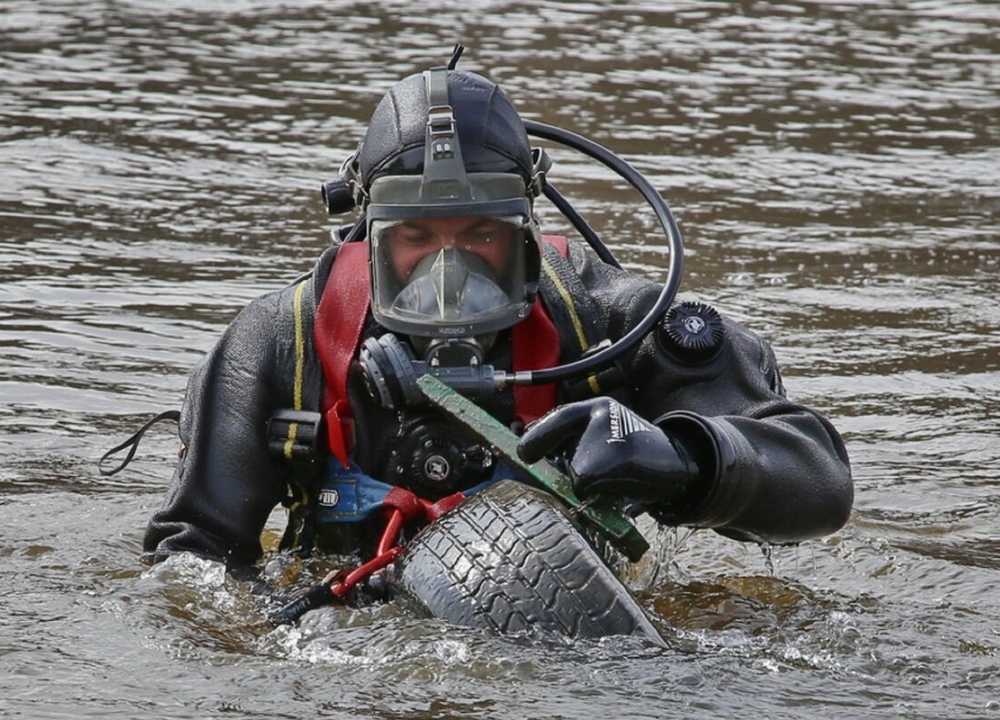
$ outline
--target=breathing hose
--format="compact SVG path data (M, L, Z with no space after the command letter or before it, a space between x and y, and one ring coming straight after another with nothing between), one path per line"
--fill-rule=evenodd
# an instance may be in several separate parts
M612 345L571 363L548 369L515 372L508 381L515 385L536 385L584 377L610 364L641 341L669 308L679 288L683 270L683 244L680 232L669 206L659 193L643 175L627 162L604 147L584 137L561 128L526 119L524 123L529 135L559 143L576 150L598 161L615 172L639 192L653 210L665 233L669 249L669 261L666 279L659 297L645 317L634 328Z

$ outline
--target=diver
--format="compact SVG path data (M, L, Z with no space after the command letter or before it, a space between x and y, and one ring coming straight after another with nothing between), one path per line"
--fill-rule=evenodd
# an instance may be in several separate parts
M373 556L384 521L373 510L400 489L431 501L478 490L509 471L487 447L420 402L411 380L432 372L521 436L518 453L529 463L547 456L565 468L579 496L610 495L668 525L708 528L740 541L792 544L834 532L847 521L854 497L848 454L836 429L820 414L787 398L772 349L761 337L699 301L672 302L661 308L662 288L607 261L582 240L543 235L535 218L534 203L546 190L547 154L532 149L525 123L499 86L479 75L455 69L457 51L450 64L406 77L393 86L375 108L363 139L324 192L330 214L358 208L357 221L339 229L308 275L246 306L191 375L180 417L180 453L170 491L144 533L144 557L154 563L182 551L222 561L231 569L251 567L262 559L262 530L275 507L285 505L288 521L278 548L289 553L353 553L362 561ZM547 369L582 366L586 372L543 374ZM639 339L617 345L639 327Z

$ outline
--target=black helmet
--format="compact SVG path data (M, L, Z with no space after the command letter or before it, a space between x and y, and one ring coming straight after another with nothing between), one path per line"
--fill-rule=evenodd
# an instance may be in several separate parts
M466 172L508 172L520 175L529 187L532 179L532 156L528 137L521 118L507 97L497 85L475 73L453 70L434 70L447 74L447 89L441 105L451 106ZM391 88L374 111L358 153L357 169L361 186L366 193L374 180L383 175L413 175L423 173L430 104L426 72L406 77Z
M445 68L436 68L405 78L391 88L374 111L362 143L342 171L367 217L372 269L372 313L389 330L422 337L467 337L489 333L511 326L528 315L537 290L540 262L537 227L532 210L537 187L530 144L522 120L500 87L477 74ZM412 238L414 228L429 236L443 237L440 227L447 222L448 247L429 245L423 262L402 268L393 256L402 232ZM483 261L487 253L476 250L488 244L506 249L502 260Z

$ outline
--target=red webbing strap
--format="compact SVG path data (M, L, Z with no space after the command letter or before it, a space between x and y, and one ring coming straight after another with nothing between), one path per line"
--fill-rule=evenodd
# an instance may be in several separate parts
M341 245L337 253L317 311L314 326L314 338L325 379L324 408L330 450L347 469L354 444L354 422L348 399L347 387L348 373L360 340L370 300L368 245L365 241Z
M513 368L514 372L551 368L560 362L560 339L557 329L545 310L543 301L539 295L527 318L512 328ZM535 386L515 386L514 391L514 408L516 417L526 425L542 416L556 406L557 390L555 383ZM564 236L543 236L543 241L553 245L565 258L568 254L568 242Z

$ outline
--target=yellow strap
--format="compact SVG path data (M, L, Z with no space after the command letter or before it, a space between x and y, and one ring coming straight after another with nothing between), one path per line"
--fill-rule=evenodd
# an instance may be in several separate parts
M293 456L292 451L297 434L297 423L292 422L289 426L287 439L284 444L283 449L284 455L286 459L291 460Z
M305 346L302 311L302 297L308 281L304 279L296 288L293 298L293 306L295 337L295 351L296 357L293 393L293 406L295 410L302 410L302 392L305 358ZM288 431L288 436L284 446L284 454L287 459L292 459L292 448L297 435L297 423L290 423Z
M586 350L589 346L582 323L576 310L575 304L570 294L557 275L554 269L547 259L543 257L542 262L543 270L552 282L567 309L581 349ZM596 394L600 394L601 390L596 376L592 375L588 377L588 383L592 391Z
M305 343L302 312L302 297L308 280L303 280L296 288L293 298L294 321L295 329L295 349L296 357L293 399L293 406L295 410L302 410L302 392L305 358Z

